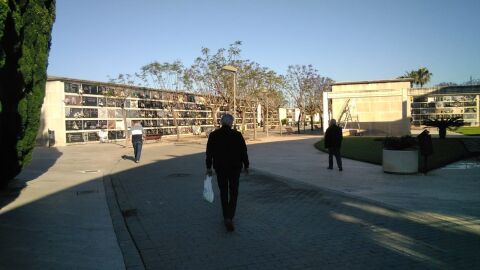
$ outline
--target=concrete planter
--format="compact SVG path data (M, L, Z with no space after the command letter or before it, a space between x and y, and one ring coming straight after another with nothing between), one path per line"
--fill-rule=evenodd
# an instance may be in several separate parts
M383 167L383 171L388 173L409 174L414 174L418 172L418 150L389 150L383 149L382 162Z

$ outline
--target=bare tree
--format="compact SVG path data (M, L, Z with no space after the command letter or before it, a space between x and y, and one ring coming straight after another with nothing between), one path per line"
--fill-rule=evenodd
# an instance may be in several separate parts
M269 115L271 115L274 110L278 113L279 108L285 104L285 99L281 90L285 88L285 81L283 76L278 76L275 72L270 70L266 70L264 74L264 81L265 87L263 103L265 110L266 121L264 127L264 131L267 131L269 127ZM279 118L279 122L281 122ZM280 129L281 132L281 126Z
M323 96L324 92L330 91L333 80L327 77L323 77L319 75L307 79L312 81L308 83L309 87L306 88L305 95L305 113L310 115L310 121L311 129L313 132L314 119L314 115L318 114L321 115L323 114ZM324 118L320 117L321 125L323 128L323 119Z
M292 104L300 110L300 115L297 123L298 133L300 133L300 124L303 123L305 127L305 116L307 104L307 100L309 95L315 87L315 81L318 76L316 68L315 70L312 65L292 65L288 67L286 78L286 83L285 92L290 100Z
M106 96L109 96L114 98L120 102L120 106L122 111L122 116L124 124L125 146L126 148L128 141L128 126L126 118L127 118L127 110L126 110L128 99L131 95L132 90L132 86L138 85L137 76L129 74L118 74L116 78L110 78L109 81L118 85L112 88L108 88L106 92L102 93Z
M246 60L240 63L238 86L240 90L239 93L239 99L244 106L240 106L239 110L242 114L242 127L245 126L245 114L252 112L253 114L254 128L254 139L256 139L256 125L257 121L256 114L256 110L259 104L264 108L264 114L268 116L268 112L265 109L268 108L271 110L280 106L283 101L283 99L276 98L282 95L279 90L280 88L281 77L274 72L265 67L261 67L258 63ZM280 99L282 102L278 102Z
M163 89L173 90L177 91L182 89L186 91L183 78L185 69L181 61L177 60L171 63L167 62L161 63L157 61L148 64L141 67L137 77L142 80L144 84L154 88Z
M172 117L176 130L177 140L180 140L180 130L178 122L178 117L179 95L178 91L186 86L184 82L186 71L182 63L177 60L172 63L164 62L165 63L153 62L142 67L139 76L146 85L148 86L166 90L174 90L175 92L170 95L168 100L163 103L163 107L168 110Z
M233 102L233 96L231 92L233 81L231 77L233 75L225 72L221 69L226 65L232 65L237 67L242 63L238 60L241 50L240 51L241 41L237 41L230 45L228 49L222 48L218 49L215 54L211 54L210 48L202 48L201 52L201 56L197 57L191 67L186 70L184 74L184 83L189 86L192 90L201 95L205 98L205 104L211 111L214 125L217 125L217 112L223 104L228 104L228 109L231 110Z
M246 115L247 112L253 112L253 139L255 140L257 136L256 130L257 124L257 116L256 109L259 104L259 98L261 90L264 88L264 76L263 76L265 68L263 68L257 63L249 61L244 61L240 67L239 72L238 87L240 90L238 96L241 101L242 106L238 106L239 110L242 115L242 131L244 131Z

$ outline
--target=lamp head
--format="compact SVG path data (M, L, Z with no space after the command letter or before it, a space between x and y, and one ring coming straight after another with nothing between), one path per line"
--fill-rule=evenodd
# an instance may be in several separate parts
M223 70L236 73L238 70L237 68L231 65L226 65L222 67L222 71Z

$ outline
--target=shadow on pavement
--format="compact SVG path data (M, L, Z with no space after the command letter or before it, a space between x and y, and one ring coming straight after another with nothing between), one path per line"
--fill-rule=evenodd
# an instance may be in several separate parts
M115 195L112 199L118 204L120 213L112 212L112 217L123 219L146 269L320 269L380 269L389 267L406 268L474 269L480 267L479 249L480 231L467 229L459 223L416 214L412 211L400 211L374 203L273 176L254 170L247 176L242 176L236 218L236 232L226 233L221 215L218 187L214 186L215 200L213 205L202 200L204 172L204 145L151 145L142 151L142 163L136 164L129 159L119 159L110 176ZM108 262L115 262L115 247L108 246L111 231L105 225L109 218L94 209L106 207L101 194L103 184L100 177L85 175L87 181L81 184L72 184L45 196L27 202L1 215L0 259L5 265L20 268L29 268L33 259L37 265L61 268L74 264L82 269L117 269L122 267ZM48 220L63 219L56 227L49 227ZM249 150L264 146L249 145ZM479 225L479 220L471 220Z
M121 211L130 211L134 215L124 215L124 219L147 269L225 269L229 268L282 269L293 268L310 269L367 268L406 267L425 268L474 268L480 266L480 261L476 256L480 239L479 231L466 228L460 224L417 214L413 211L402 211L306 185L292 182L287 179L279 179L255 170L248 176L242 176L237 213L235 220L237 230L233 233L227 233L223 225L219 200L218 188L214 185L215 199L213 205L202 200L204 170L204 158L203 149L197 148L198 154L179 154L181 145L144 150L157 161L111 175ZM258 145L250 145L252 151Z
M0 269L124 269L122 256L111 224L111 220L105 198L102 170L96 168L103 152L91 154L83 150L77 151L84 145L61 148L61 152L54 148L36 148L31 162L11 184L15 187L19 187L14 196L0 194L3 206L0 210ZM103 151L111 151L107 148L103 147Z
M22 171L16 178L11 181L7 186L0 190L0 210L18 197L29 181L33 180L38 178L52 167L55 163L62 155L56 148L40 147L36 147L33 152L32 160Z

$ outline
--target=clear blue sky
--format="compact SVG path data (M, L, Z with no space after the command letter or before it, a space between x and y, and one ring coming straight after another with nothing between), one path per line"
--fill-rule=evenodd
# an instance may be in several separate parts
M91 80L108 81L107 76L136 72L143 65L156 60L161 62L180 60L187 66L199 55L201 47L207 47L215 51L237 40L242 41L242 58L253 60L283 75L292 64L312 64L324 76L328 76L337 81L370 80L395 78L406 71L425 66L434 74L430 85L442 82L462 83L472 77L480 80L480 1L476 0L331 0L156 0L80 0L57 0L57 12L53 32L48 71L49 75L62 76Z

